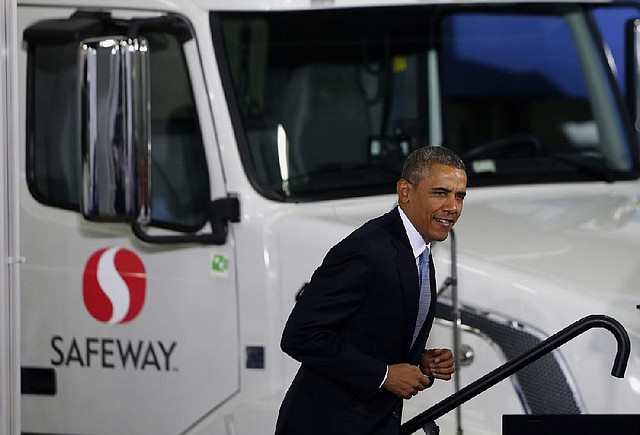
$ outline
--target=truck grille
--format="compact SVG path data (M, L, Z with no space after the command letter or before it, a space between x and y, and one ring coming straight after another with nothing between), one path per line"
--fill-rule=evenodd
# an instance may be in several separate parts
M556 351L545 356L514 374L512 379L525 412L531 414L581 414L584 409L572 378L560 354ZM498 314L481 311L465 305L460 308L460 320L462 325L472 329L491 340L501 351L507 360L511 360L547 338L544 334L532 327L507 318ZM440 299L437 304L435 317L448 321L452 321L452 310L451 301Z

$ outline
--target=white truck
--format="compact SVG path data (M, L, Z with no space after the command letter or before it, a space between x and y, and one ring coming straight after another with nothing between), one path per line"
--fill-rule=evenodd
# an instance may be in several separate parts
M640 347L640 166L638 143L638 4L632 3L553 1L251 0L19 0L17 7L17 138L8 142L4 195L17 202L5 234L18 245L8 250L15 279L3 281L20 299L21 432L31 434L169 434L264 435L272 433L280 402L298 365L278 348L282 329L297 296L329 248L356 227L395 206L394 187L405 155L420 145L448 146L462 155L468 166L469 187L464 212L452 239L433 247L441 296L430 346L457 347L458 381L438 384L405 404L406 420L586 314L603 313L623 323L636 350ZM640 354L632 352L624 379L608 376L616 345L606 331L585 334L438 420L443 433L498 434L503 414L640 414Z

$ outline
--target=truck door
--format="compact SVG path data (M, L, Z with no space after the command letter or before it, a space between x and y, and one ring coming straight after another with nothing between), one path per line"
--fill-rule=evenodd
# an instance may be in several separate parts
M20 201L21 251L26 259L22 272L22 430L29 433L56 433L169 434L182 433L239 389L239 358L233 234L227 223L237 212L236 203L225 191L196 43L188 22L180 17L118 11L87 13L70 8L24 7L18 9L19 32L24 38L20 55L20 110L22 131ZM134 58L127 57L129 50L138 50ZM138 142L129 149L126 141Z

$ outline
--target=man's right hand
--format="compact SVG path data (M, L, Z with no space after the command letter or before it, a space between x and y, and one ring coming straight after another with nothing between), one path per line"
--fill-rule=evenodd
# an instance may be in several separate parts
M418 366L402 363L404 364L394 364L388 366L388 371L387 378L383 384L383 387L395 395L402 398L409 399L429 386L431 381L428 376L423 374Z

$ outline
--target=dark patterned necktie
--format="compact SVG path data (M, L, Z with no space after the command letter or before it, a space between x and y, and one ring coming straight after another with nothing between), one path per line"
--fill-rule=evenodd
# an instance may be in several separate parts
M426 318L429 308L431 296L429 277L429 248L427 247L419 257L419 280L420 288L418 313L412 341L412 346L415 341Z

